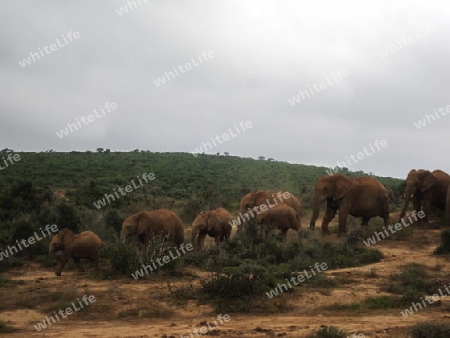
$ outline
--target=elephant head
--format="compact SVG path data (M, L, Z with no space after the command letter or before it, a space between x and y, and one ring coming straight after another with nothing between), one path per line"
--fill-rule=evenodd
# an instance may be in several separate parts
M49 255L52 256L60 256L63 252L65 249L69 248L73 240L74 236L73 232L67 228L63 228L59 233L54 236L49 246Z
M435 185L437 181L436 177L429 171L420 169L418 170L412 169L409 173L406 179L405 198L404 204L400 215L400 219L404 217L410 201L411 197L415 194L421 194L427 191Z
M310 224L310 229L313 230L315 229L315 223L318 217L319 213L320 205L326 200L330 200L336 202L340 200L346 196L352 188L353 184L352 180L345 176L341 174L333 174L335 175L325 176L318 179L315 186L315 190L313 200L313 213Z
M142 211L138 213L130 216L125 219L122 225L121 236L122 240L132 236L137 235L142 243L146 243L148 239L148 233L147 235L148 228L153 218L147 211Z
M212 224L208 224L209 213L205 212L201 212L194 220L192 224L192 235L191 239L193 244L195 245L196 241L195 240L197 236L200 232L206 232L211 230L212 228Z
M270 198L271 194L261 190L257 190L259 191L254 191L250 193L249 193L242 197L240 205L240 213L243 214L247 212L249 208L253 208L254 206L259 205L263 203L266 203L266 199Z

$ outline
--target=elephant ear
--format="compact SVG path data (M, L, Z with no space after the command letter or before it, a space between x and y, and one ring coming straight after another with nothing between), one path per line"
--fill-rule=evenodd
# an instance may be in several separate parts
M332 197L334 201L341 199L349 192L352 186L352 182L348 179L342 178L338 178L335 182L335 188Z
M431 188L436 182L436 179L431 172L426 172L425 174L424 172L422 183L420 188L422 193L423 192L424 192Z
M59 233L60 237L60 241L62 245L64 248L68 248L71 244L73 240L73 237L74 235L72 231L66 228L63 228Z
M153 219L153 217L149 215L146 211L142 211L139 215L136 221L137 221L137 225L136 230L137 234L140 235L146 231L147 231L148 227L150 223Z
M266 191L260 190L254 193L253 205L255 206L265 203L266 203L266 199L274 196L271 194L268 194ZM269 195L269 197L267 196Z

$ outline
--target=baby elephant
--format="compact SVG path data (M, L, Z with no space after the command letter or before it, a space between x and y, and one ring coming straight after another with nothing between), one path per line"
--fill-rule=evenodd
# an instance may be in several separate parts
M208 235L215 238L215 243L218 244L224 240L229 239L231 234L232 226L229 224L232 220L232 216L225 208L219 208L211 211L202 212L197 216L193 222L192 227L192 244L199 250L203 249L205 237Z
M80 264L80 259L88 259L92 261L97 269L98 267L98 263L99 253L102 242L100 238L94 233L90 231L85 231L79 234L74 234L71 230L64 228L58 234L54 236L49 246L49 256L58 256L58 264L55 273L57 276L61 276L61 272L69 259L72 258L78 269L83 272L84 270Z
M271 207L265 210L261 213L256 216L257 223L265 225L274 225L281 230L282 236L282 240L286 242L287 233L289 229L294 230L298 232L298 238L301 239L301 224L300 219L297 212L293 208L286 204L282 203Z

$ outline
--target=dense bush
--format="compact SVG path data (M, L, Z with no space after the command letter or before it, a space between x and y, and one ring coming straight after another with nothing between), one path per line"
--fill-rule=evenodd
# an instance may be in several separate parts
M446 254L450 253L450 230L448 229L446 229L441 232L441 242L440 246L436 248L435 253L436 254Z
M124 218L120 217L119 213L116 210L112 209L108 211L107 211L105 215L105 225L112 228L115 232L119 232L121 231L121 227L124 220Z
M346 332L336 327L332 326L322 326L313 334L308 335L306 338L347 338L348 336Z
M101 254L102 257L108 257L111 267L103 272L105 277L111 277L119 274L131 276L134 274L139 278L144 278L151 274L157 273L164 271L172 274L176 273L181 264L179 259L170 259L169 262L162 265L156 263L159 258L161 262L163 257L169 255L171 250L173 256L177 256L172 242L168 241L167 236L157 236L150 240L147 247L144 248L140 243L121 240L115 233L112 240L105 241ZM152 267L158 267L152 271L148 267L146 271L142 269L144 265ZM136 271L142 271L142 275L136 274Z
M425 322L421 322L423 323L419 323L412 327L411 332L412 338L445 338L450 337L450 323Z

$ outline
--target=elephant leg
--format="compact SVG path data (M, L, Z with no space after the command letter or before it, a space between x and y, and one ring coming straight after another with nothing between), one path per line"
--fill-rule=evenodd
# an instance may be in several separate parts
M99 259L98 254L96 257L95 255L92 259L91 257L91 261L96 269L100 268L99 267Z
M420 225L423 221L423 223L428 223L429 221L429 216L431 208L431 198L424 198L422 202L422 205L423 211L425 214L425 215L420 221Z
M390 217L388 209L387 211L382 217L384 222L384 226L387 227L389 226L390 222Z
M61 273L64 268L65 265L67 261L70 257L66 257L63 253L58 261L57 267L55 272L56 276L61 276Z
M368 223L370 219L370 217L363 217L362 220L361 226L363 226L367 227L368 225Z
M322 226L322 233L327 234L329 234L330 233L328 227L328 225L335 216L337 211L337 210L331 208L327 208L323 218L321 228Z
M413 197L413 206L415 211L416 209L416 212L419 212L421 209L421 197L416 195L416 193Z
M206 235L207 234L203 234L201 232L198 236L197 241L197 246L199 251L202 251L204 248L204 242Z
M286 242L288 229L283 228L281 231L282 231L282 241L285 242Z
M347 231L347 222L348 214L346 211L340 210L339 211L339 233L345 234Z
M419 194L414 194L413 199L413 206L415 211L417 212L421 211L422 207L422 203L421 196L417 195ZM423 219L419 219L418 222L421 226ZM423 204L425 205L425 201ZM425 206L424 207L425 209Z
M83 267L81 266L80 262L80 258L72 257L73 260L76 266L80 272L84 272L85 271Z

